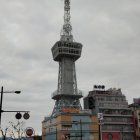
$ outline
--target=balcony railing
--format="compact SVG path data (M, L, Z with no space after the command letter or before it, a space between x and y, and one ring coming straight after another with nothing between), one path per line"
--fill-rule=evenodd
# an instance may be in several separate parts
M64 94L63 94L57 90L52 93L52 98L58 95L66 95ZM77 93L73 94L70 94L74 96L76 95L81 96L83 96L83 92L80 90L78 90Z
M83 109L82 111L81 109L79 113L82 113L80 114L85 113L92 114L91 110L89 109Z
M122 131L122 128L120 127L121 128L115 127L110 128L102 126L102 131ZM133 132L134 132L134 129L129 128L125 128L124 130L123 128L123 132L130 132L128 133Z
M107 124L133 124L133 122L131 122L123 121L125 122L121 121L105 121L102 123Z
M116 116L125 117L123 116L128 117L132 117L134 115L130 114L121 114L117 113L119 114L111 113L102 114L105 116Z

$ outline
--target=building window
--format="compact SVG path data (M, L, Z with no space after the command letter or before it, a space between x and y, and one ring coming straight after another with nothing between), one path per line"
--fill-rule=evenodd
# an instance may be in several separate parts
M72 127L72 125L62 125L62 129L65 130L70 130Z
M108 140L113 140L113 138L112 134L108 134Z
M108 97L107 96L106 101L112 101L112 97Z

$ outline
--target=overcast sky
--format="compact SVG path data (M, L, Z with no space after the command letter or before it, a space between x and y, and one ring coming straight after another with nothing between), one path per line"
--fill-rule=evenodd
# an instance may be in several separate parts
M34 128L37 134L41 133L41 122L45 116L51 114L54 106L54 100L51 99L52 92L56 90L57 86L58 70L58 63L52 60L51 48L54 44L54 43L60 39L60 33L63 23L63 0L0 0L0 86L4 86L4 91L22 90L21 95L11 94L4 94L3 107L4 110L29 110L31 117L26 123L26 127L30 126ZM133 98L139 98L140 86L140 17L140 0L71 0L71 21L73 28L74 40L83 44L83 49L81 58L76 63L77 78L78 88L83 91L85 96L87 95L89 91L93 89L93 85L98 84L105 85L106 89L111 88L121 88L129 103L132 103ZM15 113L3 113L2 118L2 126L3 128L8 125L8 121L16 122L14 117Z

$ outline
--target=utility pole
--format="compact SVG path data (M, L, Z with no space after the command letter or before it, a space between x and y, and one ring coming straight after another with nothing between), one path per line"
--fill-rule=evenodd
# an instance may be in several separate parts
M57 126L56 128L56 140L57 140Z
M101 123L102 123L100 119L99 121L99 140L102 140L102 134L101 127Z

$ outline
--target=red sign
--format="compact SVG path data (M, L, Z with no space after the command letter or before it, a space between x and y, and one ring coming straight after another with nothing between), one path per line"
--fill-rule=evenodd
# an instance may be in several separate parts
M26 136L31 137L34 133L34 129L30 127L28 127L28 129L27 127L25 131L26 135Z

